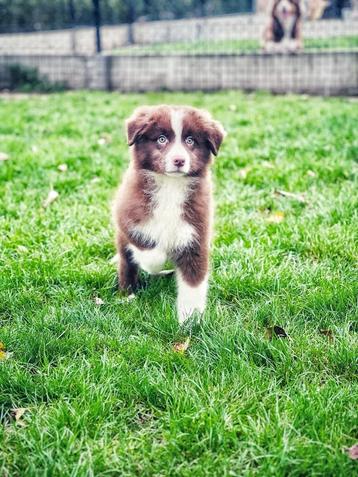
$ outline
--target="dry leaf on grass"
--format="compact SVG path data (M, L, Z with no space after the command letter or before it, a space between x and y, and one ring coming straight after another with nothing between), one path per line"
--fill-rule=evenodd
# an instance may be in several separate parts
M319 333L327 337L329 341L333 341L334 335L333 336L333 331L329 329L321 329L320 328Z
M94 300L96 305L100 305L99 306L104 304L105 302L99 297L95 297Z
M348 456L353 460L358 460L358 444L356 444L354 445L348 449L347 450Z
M5 161L9 159L9 155L3 152L0 152L0 161Z
M282 327L275 325L272 327L267 327L266 330L266 334L268 339L271 340L275 337L280 338L288 338L288 336L286 332Z
M43 207L46 208L50 206L59 196L59 194L58 192L54 190L50 190L46 199L43 203Z
M267 169L275 169L275 166L271 163L268 161L263 161L261 165L263 165L261 166Z
M58 170L61 172L65 172L69 169L68 168L67 164L63 163L62 165L61 163L58 167Z
M240 178L245 179L250 171L251 171L252 167L249 166L239 169L238 173Z
M104 133L98 140L98 145L103 146L112 142L112 138L111 135Z
M301 194L293 193L281 190L275 190L275 195L281 196L287 198L293 199L296 200L301 203L305 203L306 201L305 197Z
M28 252L28 248L26 246L20 245L17 248L18 252L22 253L26 253Z
M179 343L175 343L173 346L173 350L178 353L183 354L186 352L189 346L190 342L190 337L186 337L188 338L183 342Z
M12 354L12 353L6 351L5 345L1 342L0 343L0 361L4 361L10 358Z
M11 409L12 414L16 422L19 422L22 417L28 409L29 408L13 408L15 409Z
M275 211L277 212L272 212L266 217L266 221L269 223L281 223L284 219L284 213L280 211Z
M131 301L136 298L136 295L133 293L131 294L126 297L120 299L119 302L121 304L127 303Z

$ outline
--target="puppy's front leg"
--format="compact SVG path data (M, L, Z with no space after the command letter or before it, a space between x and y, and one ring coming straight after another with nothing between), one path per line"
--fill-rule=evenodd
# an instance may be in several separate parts
M177 300L177 309L180 325L195 312L203 313L205 309L208 285L208 250L196 250L190 249L185 251L177 258L176 263L178 267L176 272L178 293Z
M119 258L118 267L118 283L121 290L127 291L132 293L135 292L138 287L138 266L133 259L133 254L128 248L128 242L123 234L119 233L117 238L118 254Z

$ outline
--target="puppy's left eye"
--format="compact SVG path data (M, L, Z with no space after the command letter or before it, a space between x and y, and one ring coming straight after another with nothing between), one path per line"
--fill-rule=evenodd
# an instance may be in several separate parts
M189 136L185 138L185 141L188 146L193 146L194 144L194 140L192 136Z
M160 135L157 140L158 143L162 145L167 143L168 141L167 137L164 135Z

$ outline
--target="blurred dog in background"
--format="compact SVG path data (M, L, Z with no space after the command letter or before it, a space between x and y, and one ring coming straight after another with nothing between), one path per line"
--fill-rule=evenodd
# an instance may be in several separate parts
M318 20L322 17L324 12L331 2L328 0L272 0L267 2L267 7L268 21L264 30L262 47L265 52L296 52L303 49L302 25L304 19L312 21Z
M269 9L269 20L267 25L265 28L263 38L263 49L267 52L297 52L303 48L302 31L302 8L299 0L274 0Z

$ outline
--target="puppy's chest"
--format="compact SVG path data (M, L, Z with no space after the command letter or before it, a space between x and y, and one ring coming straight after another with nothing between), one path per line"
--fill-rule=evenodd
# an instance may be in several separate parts
M152 212L151 216L142 223L137 226L137 230L155 242L159 248L167 251L186 246L192 242L196 234L194 227L184 219L184 209L189 206L186 202L190 193L190 182L180 179L165 178L157 184L151 196L151 204Z

